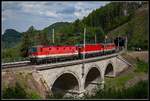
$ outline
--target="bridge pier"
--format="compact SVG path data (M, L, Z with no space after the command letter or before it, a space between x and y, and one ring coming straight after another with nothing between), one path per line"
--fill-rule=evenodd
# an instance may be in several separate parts
M85 75L84 70L83 70L81 76L80 75L80 80L81 84L80 82L81 85L79 87L79 97L83 97L86 90L84 88L85 84L84 86L84 82L85 80L84 79ZM81 68L83 69L85 68Z
M104 89L104 87L105 81L103 81L105 80L101 81L100 85L100 89Z
M83 97L85 92L86 92L85 88L84 90L79 90L78 96L81 97Z

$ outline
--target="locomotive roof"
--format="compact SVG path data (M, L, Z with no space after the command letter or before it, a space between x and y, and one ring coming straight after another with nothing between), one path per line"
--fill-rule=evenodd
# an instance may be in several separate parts
M34 47L43 47L43 45L37 45L35 46L31 46Z
M76 44L78 45L46 45L48 46L44 45L39 45L33 46L31 47L36 47L40 48L41 46L41 48L52 47L73 47L80 46L84 46L84 44ZM94 44L85 44L86 45L101 45L114 44L112 43L98 43Z
M42 45L38 45L36 46L31 46L34 47L38 47L39 49L39 47L43 48L50 47L76 47L72 45L62 45L64 46L56 45L48 45L50 46L46 45L48 46Z
M100 43L103 45L114 44L113 42L111 43Z
M84 45L98 45L100 43L95 43L97 44L86 44ZM84 44L76 44L75 46L83 46Z

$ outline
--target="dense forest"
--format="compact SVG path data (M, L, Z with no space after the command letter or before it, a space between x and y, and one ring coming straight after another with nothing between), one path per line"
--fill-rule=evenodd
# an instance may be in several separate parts
M7 29L4 33L4 35L2 37L2 43L3 41L2 46L4 48L9 48L15 45L15 44L20 42L21 41L22 33L19 32L13 29ZM4 43L4 44L3 45L3 43Z
M11 38L7 35L8 31L7 30L3 36L2 35L2 40L3 46L6 46L2 49L3 55L2 53L2 58L21 57L27 57L28 49L33 46L36 45L74 45L83 43L83 33L85 26L86 28L86 43L94 43L95 41L95 34L97 37L97 42L99 43L103 41L105 35L109 35L110 37L108 38L111 38L111 36L119 35L123 35L128 36L129 46L127 47L131 48L133 46L137 47L141 47L143 49L148 49L148 19L148 14L147 9L141 11L145 14L141 15L136 13L138 9L142 8L144 5L145 9L148 5L147 2L112 2L104 6L93 11L86 17L85 16L82 20L78 19L71 23L65 22L58 22L51 25L47 27L42 30L37 30L32 26L25 32L21 33L20 36L16 36L18 40L17 41L13 40L16 38ZM125 24L127 24L125 31L123 31L119 33L115 31L114 30ZM143 26L142 25L140 29L135 28L132 27L137 23L134 22L142 22ZM52 38L52 29L56 30L55 31L55 43L53 43ZM134 20L137 16L140 17L140 20ZM9 49L7 46L9 42ZM120 29L116 31L119 31L123 29ZM140 30L141 31L134 31L136 30ZM13 54L17 53L16 56ZM11 42L15 42L15 44L13 43Z

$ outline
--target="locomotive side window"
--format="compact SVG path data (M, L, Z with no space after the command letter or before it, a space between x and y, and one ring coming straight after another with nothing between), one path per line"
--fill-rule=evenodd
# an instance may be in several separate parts
M31 52L36 52L37 50L37 48L33 47L31 48Z
M48 49L51 50L51 48Z

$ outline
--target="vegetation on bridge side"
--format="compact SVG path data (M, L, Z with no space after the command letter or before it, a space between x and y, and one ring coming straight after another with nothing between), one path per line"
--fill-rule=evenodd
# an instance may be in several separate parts
M2 76L2 98L5 99L44 99L45 97L45 88L42 84L42 82L38 82L33 78L33 74L29 71L19 71L21 72L17 71L14 72L10 71L6 71Z
M133 86L129 88L125 89L124 88L117 90L115 88L111 88L102 90L98 90L94 96L85 96L85 99L147 99L148 97L148 81L142 81Z
M27 92L25 90L21 85L21 83L20 85L17 81L14 87L3 88L5 89L3 89L2 98L5 99L41 99L41 98L37 93L33 91Z
M137 63L137 67L135 71L136 72L143 72L148 73L149 68L148 63L145 62L138 59Z

